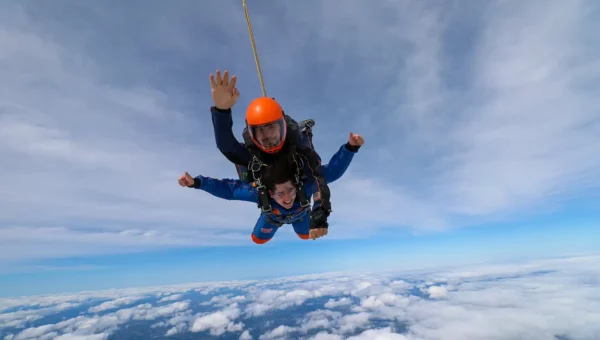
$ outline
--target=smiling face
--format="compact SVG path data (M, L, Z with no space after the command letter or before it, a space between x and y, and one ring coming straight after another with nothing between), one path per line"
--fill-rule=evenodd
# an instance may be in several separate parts
M270 191L271 197L280 205L286 209L290 209L293 205L296 195L296 188L290 180L286 182L281 184L276 184L274 191Z
M277 147L281 142L281 127L278 121L274 123L268 124L256 127L254 130L255 139L266 149L271 149Z

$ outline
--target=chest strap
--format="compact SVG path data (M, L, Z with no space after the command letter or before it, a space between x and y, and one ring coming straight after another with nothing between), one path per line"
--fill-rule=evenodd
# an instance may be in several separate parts
M272 213L272 208L269 199L268 190L262 180L262 172L267 165L262 162L254 155L248 167L252 174L258 193L259 201L258 206L263 213ZM294 178L294 185L297 189L296 200L300 203L301 207L305 209L309 207L310 203L305 193L302 173L300 169L303 169L304 164L301 158L295 153L293 155L293 160L296 166L296 172Z

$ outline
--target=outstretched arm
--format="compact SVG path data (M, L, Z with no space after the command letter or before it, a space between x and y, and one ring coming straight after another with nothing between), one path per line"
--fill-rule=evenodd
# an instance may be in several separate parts
M323 176L325 179L326 183L331 183L341 178L348 168L353 159L354 156L365 142L361 135L351 133L348 142L340 147L338 151L333 155L328 164L322 165L321 167ZM311 181L309 186L307 186L307 195L309 196L318 191L317 184Z
M198 176L193 179L193 184L187 186L189 187L202 190L214 196L227 200L246 201L256 203L258 202L258 195L256 189L250 184L239 180L229 179L218 179L202 176Z
M248 165L252 158L251 153L236 138L233 133L232 128L233 125L231 108L227 109L220 109L213 105L211 108L212 119L216 143L219 150L228 160L235 164L246 166Z
M340 147L338 151L331 158L329 163L322 166L323 175L327 183L332 183L341 178L348 168L353 159L354 155L357 153L360 146L351 145L350 143L346 143Z

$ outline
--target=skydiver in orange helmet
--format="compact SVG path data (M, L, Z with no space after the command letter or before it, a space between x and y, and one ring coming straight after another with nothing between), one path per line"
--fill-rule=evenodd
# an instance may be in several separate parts
M211 92L214 104L211 108L213 125L217 147L224 156L236 165L240 179L257 183L260 190L262 171L263 167L274 166L279 162L295 163L299 172L297 185L302 185L302 178L308 176L314 177L316 186L313 196L313 205L311 213L311 230L328 227L327 219L331 213L330 192L321 170L321 158L313 148L310 128L314 125L314 121L308 120L298 123L285 113L279 103L274 98L262 97L257 98L250 103L246 111L246 126L243 133L244 143L240 143L233 134L232 128L233 124L231 110L239 97L239 91L235 86L237 79L236 75L229 79L229 74L226 70L223 75L217 69L216 76L210 75ZM259 205L264 212L270 212L270 206L268 202L268 193L263 189L262 199ZM305 209L309 209L309 203L307 198L300 195L297 199Z

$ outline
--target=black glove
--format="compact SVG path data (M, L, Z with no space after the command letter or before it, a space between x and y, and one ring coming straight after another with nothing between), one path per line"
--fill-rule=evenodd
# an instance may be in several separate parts
M332 210L331 207L330 196L330 192L328 187L325 182L322 178L316 178L321 191L313 193L313 201L320 200L321 204L319 207L314 209L313 211L317 209L323 209L327 217L329 216Z
M351 145L348 141L345 145L345 148L349 151L356 153L357 153L361 146L359 145Z
M329 214L324 208L320 207L318 207L310 213L310 217L311 221L310 225L310 229L327 228L328 228L328 225L327 218Z
M192 188L195 188L196 189L200 188L201 184L201 182L200 178L196 177L195 179L194 177L194 183L191 185L186 187Z

